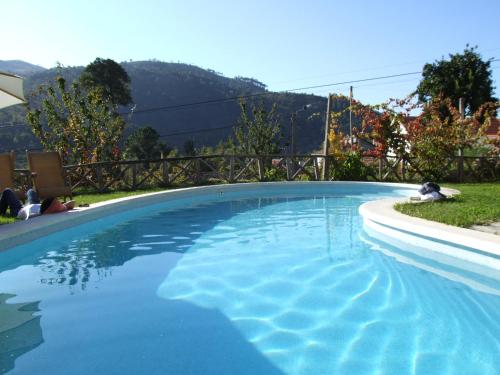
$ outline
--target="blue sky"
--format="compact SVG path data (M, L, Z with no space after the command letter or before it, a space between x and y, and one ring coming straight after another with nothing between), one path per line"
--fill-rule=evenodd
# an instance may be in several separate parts
M500 28L496 19L500 13L500 0L455 1L340 1L312 0L308 1L256 0L251 1L137 0L37 1L33 0L17 1L3 1L2 13L7 11L12 16L2 17L2 30L8 30L0 51L0 60L20 59L50 68L59 62L65 65L86 65L97 57L111 58L117 61L156 59L164 61L184 62L215 70L229 77L239 75L255 78L267 84L271 90L280 90L417 71L426 63L455 52L462 52L467 43L478 46L483 58L500 57ZM379 103L391 97L403 97L417 87L418 75L354 85L354 96L368 103ZM309 90L322 96L332 92L347 94L349 85ZM493 62L495 86L500 86L500 62Z

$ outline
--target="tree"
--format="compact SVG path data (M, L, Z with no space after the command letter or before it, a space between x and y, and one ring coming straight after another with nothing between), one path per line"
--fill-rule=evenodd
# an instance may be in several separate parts
M459 54L450 55L450 60L443 59L432 64L428 64L424 65L422 76L423 77L416 91L420 101L425 102L441 97L447 98L451 99L454 105L458 105L459 98L464 97L467 114L472 114L478 110L483 103L497 101L493 96L494 88L492 82L492 72L490 66L492 60L483 61L481 57L476 51L477 47L469 47L468 44L463 53Z
M280 148L280 142L282 137L281 124L277 110L276 104L273 105L270 111L266 110L262 102L258 106L252 105L251 114L248 113L247 104L240 101L241 115L234 132L236 143L235 147L237 152L248 154L264 155L275 154L279 152Z
M469 151L485 142L485 131L489 124L489 116L498 109L498 104L489 102L482 105L470 116L463 118L451 99L442 99L438 98L427 104L420 115L408 121L406 125L407 132L406 137L408 145L409 158L416 160L419 169L426 179L433 179L440 180L446 175L449 158L459 155L459 151Z
M409 161L412 167L416 170L426 179L441 180L449 171L450 159L458 155L459 151L469 151L486 142L485 131L490 123L490 116L498 111L499 103L488 102L482 105L470 116L463 118L450 98L443 99L438 97L423 105L419 103L412 103L411 97L404 100L393 100L378 106L358 106L355 111L363 117L363 130L357 134L358 138L364 138L374 143L375 148L364 153L381 158L391 156ZM419 116L412 116L411 112L417 109L421 112Z
M75 163L86 163L109 160L116 160L120 158L120 150L117 146L122 135L125 124L123 118L116 114L116 105L110 102L100 87L94 88L84 91L79 83L75 81L68 89L65 79L59 76L55 78L54 84L40 86L36 94L37 100L30 100L28 107L27 120L33 132L39 139L45 149L61 152L64 162Z
M410 113L415 107L410 102L411 98L407 100L393 100L379 105L369 106L356 102L353 106L353 112L362 118L362 125L360 130L356 129L356 136L359 140L363 140L372 146L364 152L365 155L380 158L385 157L390 154L400 157L404 157L407 148L407 144L404 127L410 117Z
M109 97L112 103L118 105L126 105L132 103L130 88L130 79L126 71L117 63L111 59L96 58L95 61L88 65L83 72L80 78L81 85L87 89L95 87L101 87L106 97Z
M160 136L156 130L149 126L136 129L128 138L126 142L126 149L125 154L127 158L133 158L142 160L155 159L160 157L162 152L166 151L166 147L160 140Z

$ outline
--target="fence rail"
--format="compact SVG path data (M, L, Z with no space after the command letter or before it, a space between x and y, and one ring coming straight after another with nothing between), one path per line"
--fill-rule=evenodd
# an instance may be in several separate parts
M129 160L113 162L101 162L77 165L68 165L63 167L73 189L80 188L95 190L101 192L118 189L137 189L155 186L188 186L211 183L231 183L252 181L301 180L318 181L322 179L331 181L337 179L344 159L331 156L308 154L304 155L218 155L165 158L150 160ZM372 157L364 157L362 161L364 168L363 175L341 178L375 181L410 182L421 182L425 177L422 165L413 160L393 157L376 158ZM498 181L500 174L500 157L452 157L443 168L448 171L443 180L449 181ZM29 186L30 171L23 169L16 169L19 186ZM327 172L322 176L322 168L327 165Z

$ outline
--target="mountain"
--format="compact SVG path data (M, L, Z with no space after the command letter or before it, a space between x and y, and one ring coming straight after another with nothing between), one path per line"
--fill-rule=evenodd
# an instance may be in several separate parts
M131 78L131 89L135 107L133 111L129 108L121 108L120 112L127 113L128 135L134 128L149 125L158 131L167 145L182 150L184 143L189 140L194 141L195 147L213 146L232 135L231 125L235 125L240 115L239 101L231 99L243 95L257 95L245 100L250 103L262 103L269 108L276 102L282 123L284 143L289 139L291 114L297 110L296 131L296 143L298 152L310 152L319 148L324 138L324 113L326 106L326 98L314 95L290 93L274 93L267 90L266 85L252 78L238 77L230 78L214 71L187 64L159 62L153 60L121 63ZM27 127L23 126L25 111L22 105L0 110L0 152L11 149L22 150L39 146ZM36 72L25 79L25 90L27 94L40 85L51 81L59 71L69 81L77 79L84 67L69 67L62 70L55 68ZM344 107L348 104L337 102L335 107ZM224 101L200 104L219 99L228 99ZM302 110L307 104L311 104L306 111Z
M27 77L39 72L46 70L46 68L19 60L0 60L0 71L15 74L23 77Z

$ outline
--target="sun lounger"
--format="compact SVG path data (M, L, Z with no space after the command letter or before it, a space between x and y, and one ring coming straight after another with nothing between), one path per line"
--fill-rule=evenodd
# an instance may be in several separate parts
M61 155L57 152L28 152L27 155L29 167L33 181L34 187L40 199L62 197L66 198L67 197L72 198L72 193L71 188L66 182L62 164Z
M20 200L25 200L25 193L22 191L15 188L14 176L15 160L15 155L12 151L11 153L4 153L0 154L0 194L4 189L9 188L14 191L14 192Z

